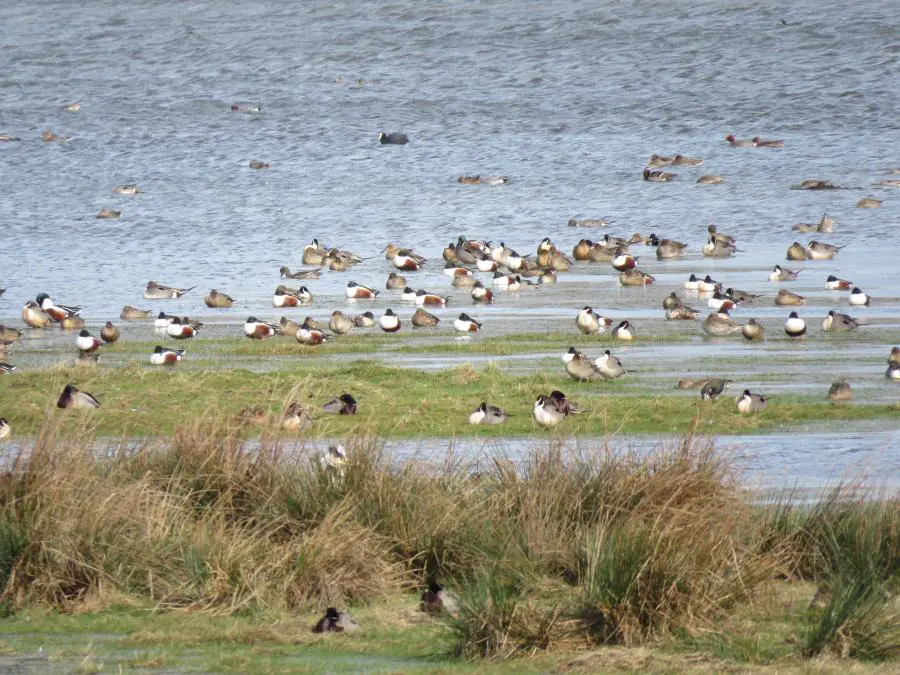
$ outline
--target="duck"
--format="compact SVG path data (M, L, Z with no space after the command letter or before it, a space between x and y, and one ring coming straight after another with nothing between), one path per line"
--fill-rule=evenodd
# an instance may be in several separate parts
M852 400L852 390L850 384L845 380L840 380L831 384L825 400L833 402L844 402Z
M726 181L725 180L724 177L718 175L710 174L704 174L697 179L696 183L701 184L709 185L720 184Z
M767 406L767 402L766 398L759 394L751 393L749 389L745 389L740 397L736 401L736 406L739 413L744 414L748 414L763 411Z
M5 418L0 417L0 440L4 440L10 437L11 433L11 428L8 422Z
M677 154L673 157L672 164L678 166L678 165L689 166L698 166L703 164L705 160L698 158L693 158L685 156L680 154Z
M871 302L871 297L864 292L858 287L854 287L850 293L849 304L853 306L868 306Z
M508 414L503 410L497 406L489 405L485 402L481 402L478 408L470 414L468 420L470 425L496 425L501 424L508 420Z
M698 282L698 290L702 293L714 293L722 290L722 283L711 278L711 275L706 275L703 279Z
M704 320L702 324L702 330L708 335L715 337L722 337L741 331L741 326L737 324L727 311L711 312Z
M33 301L28 301L23 307L21 314L22 318L26 325L32 328L43 328L50 324L53 319L41 309L40 305Z
M230 296L215 289L211 289L204 299L206 306L210 308L229 308L234 304L234 299Z
M795 241L788 248L786 254L786 259L790 261L806 260L810 258L805 248L800 243Z
M758 136L754 136L751 140L755 145L755 147L766 148L784 148L784 141L779 139L765 139Z
M291 401L282 413L280 417L280 427L286 431L293 432L297 432L308 427L311 424L312 420L307 410L298 401Z
M458 609L459 605L456 597L444 589L442 585L432 580L428 587L422 594L420 600L420 610L427 613L434 614L446 613L452 616L458 615ZM500 422L488 422L488 424L495 424ZM475 424L480 422L472 422L470 417L470 423ZM485 407L484 402L481 407Z
M710 239L717 243L736 244L736 238L727 234L719 232L715 224L709 224L707 227L708 239Z
M69 316L60 321L59 325L62 330L74 330L83 328L85 324L84 320L79 316Z
M458 262L456 254L456 246L452 241L443 249L442 254L442 258L448 263L454 263Z
M438 317L419 307L414 313L411 319L411 322L414 328L425 327L435 327L439 324L440 320Z
M737 306L737 302L729 296L724 295L717 290L708 301L708 307L715 312L725 311L729 311L733 309Z
M385 332L396 332L400 330L401 326L401 322L398 316L389 308L387 308L379 320L379 327Z
M81 391L72 384L67 384L60 395L57 400L57 407L61 409L96 409L101 407L101 403L90 393Z
M323 411L330 414L343 415L355 415L357 412L357 402L351 393L345 393L337 397L333 398L322 406Z
M757 147L756 142L751 139L738 139L732 134L728 134L724 139L733 147Z
M476 280L472 274L461 274L454 276L451 282L451 286L458 288L470 288L474 286L476 282Z
M586 239L582 239L573 247L572 256L575 261L586 261L590 260L591 250L593 246L593 241Z
M598 219L582 219L570 218L567 222L568 227L605 227L615 221L613 221L602 218Z
M69 137L55 133L50 130L44 130L40 136L42 141L46 143L53 142L65 143L71 141L71 137Z
M647 167L643 171L643 180L651 182L668 182L674 179L677 175L677 174Z
M562 359L565 365L565 369L571 378L583 382L591 379L599 374L593 363L587 355L576 350L575 347L570 347L568 351L563 355Z
M308 346L317 346L324 343L330 339L331 335L317 327L311 319L307 317L298 329L295 338L298 343Z
M839 246L813 240L807 244L806 250L808 258L814 260L831 260L845 246Z
M332 607L328 607L324 616L318 620L312 630L313 633L326 633L333 632L337 633L350 632L358 629L359 625L348 613L338 612L336 608Z
M328 250L320 245L317 239L313 239L310 243L304 246L301 259L303 264L308 265L322 265L325 261L328 254Z
M261 104L233 104L229 107L232 112L252 113L259 113L261 110Z
M296 333L299 328L299 324L285 317L281 317L280 321L278 326L282 335L296 338Z
M380 292L368 287L357 284L357 282L351 280L348 283L345 290L346 297L350 299L373 299L377 297Z
M100 219L120 219L122 211L118 210L114 210L104 207L96 214L95 218Z
M454 321L454 327L458 332L471 333L479 331L482 327L483 324L473 319L467 313L461 313Z
M127 305L123 307L120 313L120 320L127 321L144 320L150 317L152 310L143 310Z
M796 294L784 289L780 289L776 294L774 301L775 305L780 306L793 306L806 304L806 299L803 295Z
M288 266L281 266L279 270L281 278L297 280L315 280L320 278L321 274L321 268L319 267L308 269L304 269L294 272L290 270Z
M822 323L822 329L826 332L846 332L854 330L859 326L859 322L854 318L848 315L830 310Z
M312 300L312 294L305 285L297 289L290 288L279 284L276 288L272 298L272 304L274 308L296 307L307 304L311 304Z
M627 373L620 360L607 349L595 360L593 364L597 371L604 379L609 380L617 379L623 376Z
M157 345L151 355L150 359L151 365L173 365L182 360L185 350L183 349L173 350Z
M555 390L549 395L540 395L535 402L533 408L533 418L538 425L546 428L555 427L569 415L581 412L578 407L571 403L561 391Z
M680 257L684 254L684 250L687 248L687 244L669 239L661 239L656 245L656 257L661 260L666 259L671 259ZM652 234L651 239L656 238Z
M681 306L684 304L682 299L674 291L663 300L662 306L664 310L671 310Z
M340 310L333 310L329 323L329 327L332 332L337 335L347 335L355 326L353 320L350 319L344 316Z
M256 170L262 170L260 169L270 168L270 164L260 160L252 159L249 163L249 168Z
M744 302L751 303L756 299L763 296L760 294L753 294L743 290L730 288L727 288L724 295L729 298L738 303Z
M784 324L784 330L787 335L792 338L798 338L805 335L807 329L805 321L793 310L788 317Z
M670 156L662 156L655 153L650 156L646 166L650 167L657 168L670 165L674 162L674 158Z
M752 342L764 340L765 332L763 325L759 323L755 318L750 318L741 328L742 335L745 339Z
M470 268L451 261L447 261L443 270L444 275L454 278L460 276L471 277L473 272Z
M116 193L126 195L134 195L143 192L137 184L125 184L114 187L113 191Z
M474 302L493 303L493 292L485 287L484 286L481 281L475 281L471 291L471 296Z
M588 306L584 306L579 312L575 320L576 325L582 334L603 333L607 332L612 325L612 320L606 317L602 317L593 311L592 307Z
M410 287L406 286L403 290L401 294L401 301L407 303L415 303L416 295L416 291Z
M407 279L404 277L399 275L395 272L391 272L387 279L385 287L389 290L401 290L407 286Z
M891 362L889 362L885 375L886 378L896 381L900 381L900 364Z
M487 257L484 257L476 259L476 269L480 272L493 272L497 271L498 267L497 263L491 259Z
M900 365L900 347L894 346L891 351L888 358L888 363L892 365Z
M522 282L520 275L505 275L498 271L496 271L492 279L492 285L504 291L515 292L521 289Z
M408 137L406 134L399 132L379 132L378 139L381 145L406 145L409 141Z
M0 373L5 374L10 374L16 371L17 369L16 367L8 363L2 362L0 365Z
M769 281L791 281L796 280L802 270L793 270L779 266L781 265L775 265L769 276Z
M0 344L4 345L4 346L12 343L20 339L23 335L22 331L18 329L12 328L2 325L0 325Z
M107 321L101 330L100 336L104 343L111 344L117 342L121 334L119 329L111 322Z
M675 384L675 389L682 390L701 389L706 383L710 381L710 378L701 378L699 379L681 379Z
M182 288L171 287L159 284L154 281L149 281L143 293L144 299L175 299L179 298L183 295L196 287Z
M632 326L628 320L622 320L612 332L612 337L625 341L631 341L636 338L636 334Z
M706 381L701 388L700 395L701 400L715 400L732 384L732 380L719 378L711 378Z
M416 271L422 269L427 261L425 258L414 253L413 249L405 248L400 248L391 243L387 245L383 251L387 259L392 261L395 268L404 271Z
M611 262L612 267L617 271L621 272L635 268L637 263L638 258L631 256L625 249L620 247L616 252L615 256Z
M414 302L417 307L430 306L443 307L449 302L450 298L449 296L442 296L428 292L423 289L416 290Z
M731 243L711 237L709 237L707 241L702 247L702 252L704 256L716 258L727 258L734 254L738 249Z
M346 450L342 444L328 445L327 450L320 456L319 461L321 467L323 471L335 473L342 478L344 474L344 469L347 462L347 457Z
M555 284L558 280L558 276L556 271L551 269L545 269L539 271L537 275L538 279L538 284Z
M690 307L682 305L680 305L667 310L666 311L666 320L695 320L699 315L698 311Z
M798 223L792 226L792 230L800 232L809 232L832 233L834 228L834 219L826 213L822 217L818 223Z
M826 280L825 289L833 291L847 290L851 290L853 286L852 282L847 280L841 279L833 275L829 275Z
M36 300L44 314L54 321L61 322L69 318L78 316L81 310L81 306L76 306L56 305L46 293L41 293L37 295Z
M645 273L635 267L634 269L627 269L619 273L619 283L623 286L641 286L652 285L656 279L652 275Z
M692 291L699 291L700 281L696 276L696 275L692 273L687 281L684 282L683 287L685 290Z
M197 333L197 328L189 323L184 323L180 317L172 317L166 328L166 335L175 339L189 339L194 337Z
M19 138L8 134L0 134L0 142L15 142L20 140Z
M838 187L829 181L816 179L808 179L801 182L798 189L805 190L816 190L835 189Z
M154 328L163 332L166 330L174 317L174 316L165 314L164 312L159 312L158 316L154 321Z

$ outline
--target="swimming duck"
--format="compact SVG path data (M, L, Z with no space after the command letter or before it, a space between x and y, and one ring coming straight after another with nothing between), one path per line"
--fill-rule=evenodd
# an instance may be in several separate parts
M625 341L630 341L636 339L636 334L632 326L629 321L623 319L612 332L612 337Z
M705 318L702 324L702 330L707 334L714 337L720 337L729 335L729 334L741 331L741 326L734 321L727 311L712 312Z
M296 272L292 272L287 266L281 266L279 271L282 278L301 280L312 280L319 279L321 275L321 268L306 269L302 269Z
M800 260L806 260L810 258L805 248L799 243L795 241L791 244L787 250L786 257L787 260L795 261Z
M443 272L445 276L453 277L462 276L472 276L472 270L469 268L453 262L449 261L445 265Z
M81 391L71 384L67 384L57 400L57 407L63 409L96 409L101 407L100 403L94 396L89 393Z
M726 181L722 176L709 174L707 174L699 177L696 182L699 184L720 184Z
M715 400L729 387L733 380L717 378L713 378L706 381L706 383L701 387L700 396L701 400Z
M668 182L674 179L677 175L677 174L647 167L643 171L643 180L651 182Z
M728 134L730 135L725 136L725 140L733 147L757 147L755 142L751 139L736 139L733 134Z
M196 287L183 288L178 288L161 285L154 281L149 281L143 293L144 299L175 299L179 298L186 293Z
M639 286L652 285L656 279L652 275L645 273L635 267L634 269L627 269L619 273L619 283L623 286Z
M853 288L853 285L850 281L838 278L833 275L829 275L826 280L825 289L834 291L843 290L849 290Z
M656 255L657 259L671 259L681 257L687 247L687 244L669 239L661 239L656 245ZM652 234L651 239L656 238Z
M279 324L279 328L282 335L290 337L296 337L297 330L299 329L299 324L285 317L281 317Z
M807 328L804 320L793 310L784 324L784 330L787 335L792 338L798 338L805 335Z
M624 248L620 248L616 251L616 255L611 262L612 267L617 271L621 272L635 268L638 258L631 256Z
M712 279L710 275L706 275L703 279L698 282L698 290L702 293L714 293L722 290L722 283Z
M111 344L117 342L121 334L119 329L111 322L107 321L101 330L100 336L104 343Z
M329 327L332 332L338 335L344 335L350 333L354 326L354 322L350 319L344 316L340 310L335 310L332 313L329 323Z
M580 219L570 218L566 224L570 227L605 227L614 222L606 219Z
M800 183L799 189L804 190L814 190L835 189L838 187L828 180L808 179Z
M798 223L792 226L793 231L807 232L832 233L834 228L834 219L825 213L818 223L811 224L809 223Z
M326 342L332 336L312 324L310 317L307 317L298 329L295 338L298 343L308 346L317 346Z
M304 246L302 254L302 262L306 265L323 265L328 254L328 250L320 245L317 239L313 239L310 243Z
M442 296L428 292L423 289L416 290L414 301L417 307L428 306L432 306L443 307L449 302L450 298L449 296Z
M764 327L756 319L751 318L741 327L741 331L744 338L749 341L761 341L765 335Z
M430 313L423 309L417 308L411 319L412 327L436 327L440 321L438 317Z
M791 306L802 305L806 303L806 297L793 293L784 289L780 289L776 295L774 301L776 306Z
M252 159L249 163L249 168L256 170L260 170L262 169L269 168L270 164L260 160Z
M520 290L522 282L520 275L505 275L497 271L492 278L492 285L502 290L513 292Z
M398 316L389 308L388 308L379 320L379 325L382 330L386 332L396 332L400 330L401 326L401 322Z
M871 302L871 298L858 287L854 287L850 294L849 303L853 306L868 306Z
M646 166L650 167L657 168L670 165L673 163L673 157L669 156L662 156L655 153L650 156Z
M166 335L175 339L189 339L194 337L197 333L197 328L196 328L188 323L184 323L179 317L172 317L171 320L166 328Z
M493 299L493 294L491 290L484 287L481 281L475 281L471 291L471 296L474 302L492 303Z
M125 305L119 313L119 318L123 321L139 321L143 319L149 319L154 310L150 309L138 309L129 305Z
M396 272L391 272L388 277L386 283L386 289L391 290L396 290L405 288L407 284L406 278L397 274Z
M704 160L699 158L693 158L685 156L680 154L676 154L672 161L672 165L697 166L703 164Z
M142 192L142 191L137 184L125 184L114 187L113 191L116 193L126 195L134 195Z
M297 432L309 426L312 421L308 412L299 402L291 401L282 413L280 419L280 425L282 429L291 432Z
M98 219L116 219L120 218L122 212L119 210L114 210L104 207L94 216Z
M357 402L353 396L349 393L345 393L340 396L332 399L323 405L322 408L326 413L341 415L355 415L357 412Z
M481 177L480 182L481 184L490 185L501 185L508 184L511 180L505 176L492 175L490 176Z
M850 401L852 398L852 391L849 383L845 380L840 380L831 384L827 395L826 400L833 402L841 402Z
M326 633L333 632L337 633L350 632L359 629L359 624L347 613L339 612L333 607L328 607L324 616L318 620L312 630L313 633Z
M53 320L58 322L62 322L66 319L78 316L81 310L81 306L74 306L56 305L46 293L40 293L36 298L37 303L39 304L42 311Z
M733 309L737 306L737 302L730 297L724 295L717 290L708 301L708 307L715 312L725 311L729 311Z
M311 304L313 299L311 293L307 287L303 286L297 289L290 288L283 285L278 285L273 295L272 301L273 307L279 308L292 307L296 307L302 305Z
M854 330L859 326L859 322L854 318L848 315L831 310L822 322L822 330L828 332L845 332Z
M261 110L261 104L232 104L230 108L232 112L253 113L259 113Z
M565 369L569 376L577 381L587 381L599 374L592 361L583 353L576 350L575 347L570 347L568 351L563 355L562 359L565 365Z
M13 142L21 140L17 137L7 134L0 134L0 142Z
M590 306L585 306L579 312L575 321L578 328L583 334L600 333L605 333L612 325L612 320L608 318L596 314Z
M416 298L416 291L410 287L406 286L403 290L401 294L401 301L408 303L414 303Z
M760 297L760 294L753 294L739 289L727 288L724 295L738 303L745 302L749 303Z
M712 237L709 237L707 241L702 247L702 252L704 256L718 258L727 258L734 254L737 250L734 244Z
M480 176L476 175L477 176L459 176L457 182L461 184L476 184L480 183Z
M372 328L375 324L375 319L372 311L369 311L356 315L353 320L356 327L363 328Z
M182 360L185 350L183 349L173 350L157 345L151 355L150 360L152 365L173 365Z
M830 260L845 246L838 246L813 240L808 243L806 249L807 255L809 259L818 260Z
M11 428L8 422L5 418L0 417L0 440L7 439L11 434Z
M783 268L779 265L775 265L772 272L769 276L769 281L789 281L796 280L802 270L792 270L787 268Z
M503 423L509 418L505 411L498 407L482 402L478 408L470 414L468 420L470 425L495 425Z
M206 306L212 308L228 308L232 306L235 300L230 296L215 289L211 289L204 299Z
M888 179L882 180L877 182L876 185L882 186L893 187L900 187L900 180L894 179Z
M766 148L780 148L784 147L784 141L779 139L764 139L758 136L751 139L755 146L755 147Z
M699 291L700 281L696 276L696 275L692 273L687 281L684 282L683 286L685 290L692 291Z
M383 145L387 144L394 145L404 145L408 143L408 137L406 134L398 132L388 132L390 133L380 132L378 138L379 142Z
M16 371L17 368L8 363L2 362L0 365L0 373L6 374L10 374Z
M414 253L413 249L405 248L400 248L391 243L385 247L384 252L387 259L391 260L395 268L404 271L416 271L422 269L427 261L425 258Z
M697 318L699 314L698 311L690 307L682 305L678 305L670 309L666 310L666 320L693 320Z
M625 375L627 371L623 366L620 360L607 349L596 359L593 364L597 371L604 379L609 380L617 379Z
M57 134L49 130L44 130L40 136L42 141L49 143L50 142L58 142L63 143L71 141L71 138L63 135Z
M483 324L473 319L467 313L461 313L454 321L454 328L458 331L467 333L479 331L481 329Z
M754 413L763 411L767 405L767 400L761 395L753 393L746 389L736 401L737 410L742 414Z
M454 617L458 612L458 601L454 595L445 590L442 585L432 580L427 589L422 594L420 600L420 610L427 613L434 614L446 613ZM470 417L470 423L476 424L480 422L472 422ZM488 424L494 423L495 424L500 422L488 422ZM484 402L481 407L485 407Z
M380 292L371 288L357 284L356 282L351 280L348 283L345 290L346 297L352 299L375 299Z

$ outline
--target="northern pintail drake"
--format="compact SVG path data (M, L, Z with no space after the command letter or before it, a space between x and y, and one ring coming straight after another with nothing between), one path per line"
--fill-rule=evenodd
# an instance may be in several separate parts
M602 219L582 219L570 218L566 224L570 227L605 227L615 221L613 221L601 218Z
M373 314L370 310L354 316L353 322L355 326L361 328L370 328L374 326L376 322Z
M412 327L436 327L440 321L438 317L419 307L414 313L411 319Z
M350 299L374 299L379 293L379 291L373 289L359 284L352 280L348 282L345 291L346 297Z
M417 307L428 306L443 307L449 302L450 298L449 296L443 296L427 292L423 289L418 289L415 294L414 302Z
M324 616L318 620L312 630L313 633L328 633L333 632L337 633L350 632L358 629L359 625L348 613L338 612L336 608L332 607L328 607Z
M847 290L851 290L853 286L852 282L847 280L841 279L833 275L829 275L826 280L825 289L833 291Z
M657 168L670 165L673 163L674 158L670 156L662 156L658 154L654 153L650 157L647 163L647 167Z
M407 279L404 277L399 275L395 272L391 272L388 277L385 286L389 290L403 290L407 285Z
M802 232L832 233L834 228L834 219L826 214L824 214L818 223L798 223L792 226L792 230Z
M407 303L414 303L416 298L416 291L408 286L402 290L401 295L401 301Z
M759 394L751 393L749 390L745 389L740 397L736 401L737 410L742 414L749 414L763 411L767 407L767 402L766 398Z
M129 305L123 307L120 313L120 319L127 321L144 320L149 318L152 313L152 310L144 310L138 309Z
M683 305L683 300L678 296L676 292L673 292L663 300L662 307L666 310L670 310Z
M391 243L385 247L384 252L387 259L391 260L395 268L404 271L416 271L422 269L427 261L424 257L416 254L413 249L405 248L401 248Z
M469 415L468 422L472 425L497 425L503 423L509 418L505 411L498 407L483 402Z
M779 266L781 265L775 265L769 276L769 281L791 281L796 280L802 270L793 270Z
M562 357L567 374L574 380L585 382L600 374L594 364L587 355L577 350L572 346Z
M297 330L299 329L299 324L283 316L279 322L279 328L282 334L289 337L296 337Z
M182 288L178 288L161 285L154 281L149 281L143 293L144 299L175 299L179 298L186 293L196 287Z
M206 306L212 308L229 308L234 304L234 299L230 296L215 289L211 289L204 299Z
M741 331L741 326L734 321L727 311L711 312L702 323L702 330L707 334L714 337L721 337Z
M344 335L350 333L355 326L352 320L344 316L340 310L335 310L332 313L329 323L329 327L332 332L338 335Z
M520 275L505 275L498 271L496 271L492 279L492 285L502 290L513 292L520 290L522 282Z
M845 246L838 246L813 240L807 244L806 250L808 258L814 260L830 260Z
M739 303L744 302L751 303L756 299L763 296L760 294L755 294L739 289L727 288L724 294L727 297Z
M683 287L685 290L692 291L699 291L700 280L692 273L687 281L684 282Z
M627 373L620 360L607 349L594 362L594 366L599 374L605 379L610 380L617 379L623 376Z
M67 384L57 400L57 407L63 409L96 409L101 407L100 402L90 393L81 391L71 384Z
M636 334L632 326L629 321L623 319L612 331L612 337L625 341L630 341L636 339Z
M298 280L312 280L319 279L321 275L321 268L302 269L295 272L291 271L287 266L281 266L279 271L282 278Z
M272 298L272 306L278 308L291 307L295 307L312 303L312 294L305 285L297 289L290 288L280 284L276 288Z
M325 261L326 257L328 254L328 250L320 245L317 239L313 239L309 244L305 245L302 254L302 263L308 265L322 265Z
M730 135L725 136L725 140L733 147L757 147L755 142L751 139L738 139L732 134L728 134Z
M98 219L120 219L122 211L118 210L115 210L103 207L95 216Z
M751 140L755 147L766 148L780 148L784 147L784 141L780 139L767 139L756 136L751 139Z
M805 190L816 190L837 189L838 186L835 185L829 181L816 179L808 179L801 182L798 189Z
M474 284L471 291L471 296L474 302L492 303L493 299L493 292L485 287L479 279Z
M398 132L380 132L378 138L381 145L404 145L408 143L408 137L406 134Z
M379 319L379 327L385 332L396 332L400 330L401 326L401 322L398 316L394 313L392 309L387 308L384 313Z
M805 335L807 329L805 321L793 310L788 317L784 324L784 330L787 335L792 338L798 338Z
M121 335L120 331L111 321L107 321L101 330L100 336L104 343L111 344L117 342Z
M2 362L0 365L0 373L5 374L10 374L16 371L16 367L8 363Z
M619 248L616 252L616 255L611 262L611 266L617 271L622 272L626 270L634 269L636 267L638 258L631 255L623 248Z
M151 365L173 365L182 360L185 350L183 349L173 350L157 345L151 355L150 359Z
M661 260L666 259L671 259L681 257L688 244L669 239L661 239L656 244L656 257ZM651 239L656 238L652 234Z
M852 390L849 383L845 380L840 380L831 384L827 395L826 400L833 402L844 402L852 400Z
M822 323L822 330L828 332L846 332L854 330L859 326L859 322L854 318L848 315L830 310Z
M719 232L715 224L709 224L707 228L708 238L714 241L729 244L736 244L736 238L727 234Z
M751 318L741 327L741 331L744 338L749 341L754 342L764 340L765 332L763 325L759 323L756 319Z
M707 275L701 280L699 280L697 290L703 293L714 293L722 290L722 283L711 278L711 275Z
M786 259L790 261L806 260L810 257L807 253L806 249L798 242L793 242L786 251Z
M170 337L176 339L189 339L194 337L197 333L198 329L194 326L178 317L172 317L170 322L166 328L166 334Z
M668 182L674 179L677 175L677 174L647 167L643 171L643 180L651 182Z
M871 302L871 297L864 292L859 287L854 287L850 293L849 302L851 306L868 306Z
M5 418L0 417L0 440L7 439L11 434L11 428L8 422Z
M698 158L693 158L685 156L680 154L676 154L672 160L672 165L694 166L698 166L703 164L705 160Z
M575 405L571 403L561 391L555 390L549 395L540 395L535 402L533 408L533 418L538 425L544 427L555 427L569 415L581 412Z
M737 302L733 299L724 295L717 290L708 301L708 307L715 312L725 311L729 311L733 309L737 306Z
M482 327L483 324L473 319L467 313L461 313L454 321L454 327L458 332L471 333L479 331Z
M646 273L636 268L632 269L627 269L619 273L619 283L623 286L641 286L652 285L656 279L651 275Z
M270 168L270 164L260 160L252 159L249 163L249 168L256 170L262 170L260 169Z
M355 415L357 412L357 402L353 396L349 393L345 393L340 396L332 399L322 406L323 411L330 414L345 415Z
M720 184L726 181L722 176L710 174L706 174L699 177L696 182L699 184L704 184L709 185Z
M315 326L308 316L298 329L295 338L298 343L308 346L316 346L322 344L330 339L331 335Z
M594 312L590 306L585 306L579 312L575 320L577 328L584 334L601 333L605 333L612 327L612 319L601 316Z
M701 400L715 400L732 384L732 380L719 378L710 378L701 388L700 396Z
M22 331L18 329L12 328L2 325L0 325L0 344L7 345L19 340L23 335Z
M65 143L71 141L71 137L66 136L54 133L50 130L44 130L40 136L42 141L47 142L45 143L54 142Z
M796 294L784 289L780 289L776 295L774 301L776 306L791 306L802 305L806 303L806 297Z
M718 258L726 258L731 256L738 250L734 244L712 237L709 237L707 241L702 247L702 252L704 256Z
M700 316L698 311L690 307L682 305L679 305L666 310L666 320L693 320Z
M40 293L36 298L37 303L39 303L41 310L53 320L58 322L62 322L69 318L78 316L81 310L81 306L76 306L56 305L46 293Z
M259 113L261 110L261 104L232 104L230 108L232 112L253 113Z
M275 324L259 320L254 316L250 316L245 322L243 329L245 335L250 338L256 340L261 340L275 335L280 332L280 326Z

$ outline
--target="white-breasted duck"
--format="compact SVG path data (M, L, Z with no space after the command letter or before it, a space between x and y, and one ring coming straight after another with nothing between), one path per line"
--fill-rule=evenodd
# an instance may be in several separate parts
M644 181L653 182L668 182L674 179L678 175L674 173L663 171L659 169L653 169L647 166L643 171L642 176Z
M489 405L484 401L468 417L469 424L474 425L496 425L501 424L508 419L508 414L503 410L497 406Z
M250 316L245 322L243 329L245 336L255 340L261 340L278 334L282 331L280 325L275 324L259 320L254 316Z
M92 353L99 349L102 344L101 340L91 334L86 330L81 330L75 340L75 345L80 352L85 353Z
M775 265L772 271L768 277L770 281L791 281L796 280L802 270L793 270L779 266L781 265Z
M150 361L152 365L173 365L182 360L185 350L181 349L176 350L170 349L157 345L150 357Z
M272 305L276 308L282 308L295 307L312 303L312 294L306 286L295 289L279 284L276 288L272 298Z
M714 293L722 290L722 283L711 278L711 275L706 275L703 279L698 282L697 289L698 290L703 293Z
M612 331L612 336L617 339L625 341L632 341L637 337L633 327L628 320L622 320Z
M439 307L443 307L449 302L450 298L449 296L442 296L434 293L430 293L423 289L420 289L415 292L414 300L416 307L428 306Z
M860 325L857 319L845 314L831 310L822 322L822 329L826 332L846 332L854 330Z
M357 282L350 280L345 289L345 294L348 299L374 299L379 293L379 291L373 289L359 284Z
M56 305L46 293L41 293L37 295L36 300L42 311L54 321L60 322L72 317L78 316L81 310L81 306L76 306Z
M854 287L851 281L839 278L834 275L829 275L826 280L825 289L834 291L845 290L850 290Z
M768 400L761 395L750 392L750 390L745 389L740 397L736 401L736 406L739 413L744 414L749 414L763 411L767 406Z
M317 346L325 342L330 339L331 335L317 327L314 327L311 320L308 316L298 329L295 338L298 343L308 346Z
M871 302L871 297L860 289L859 287L854 287L850 293L849 302L851 306L868 306Z
M784 330L787 335L792 338L798 338L803 336L806 334L807 328L805 321L799 317L798 313L792 310L784 324Z
M570 347L568 351L562 357L567 374L573 379L577 381L587 381L600 374L594 364L587 355L575 349L575 347Z
M195 337L198 330L195 326L183 321L180 317L172 317L170 322L166 328L166 335L174 339L189 339Z
M400 330L401 326L401 322L398 316L393 311L391 308L387 308L384 313L379 319L379 325L382 330L386 332L396 332Z
M579 311L575 321L578 328L583 334L600 333L605 333L612 327L612 319L598 315L590 306L585 306Z
M90 393L81 391L71 384L67 384L57 400L57 407L63 409L96 409L101 407L100 402Z
M480 280L479 280L474 283L471 292L471 296L474 302L491 303L493 302L493 292L484 286Z
M482 327L483 324L473 319L466 313L461 313L454 321L454 327L458 332L471 333L479 331Z
M594 365L598 372L603 378L608 380L617 379L623 376L627 373L620 360L607 349L603 354L594 360Z

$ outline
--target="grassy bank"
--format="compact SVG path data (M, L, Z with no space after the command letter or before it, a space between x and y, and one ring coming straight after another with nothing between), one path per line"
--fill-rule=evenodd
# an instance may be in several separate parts
M370 440L351 441L343 473L326 469L313 457L285 450L278 436L247 447L240 429L214 417L178 429L153 447L99 461L90 456L93 434L47 424L0 484L0 578L4 643L17 653L56 632L86 636L90 666L128 648L132 666L172 667L196 659L212 669L319 668L352 663L405 671L434 662L450 670L472 668L471 660L511 661L514 669L570 664L596 671L606 650L616 647L621 670L647 669L627 656L659 652L675 671L691 662L684 654L704 653L704 665L775 663L789 668L821 657L893 664L900 655L900 505L895 496L839 489L812 504L758 504L742 488L728 460L707 443L693 438L642 456L597 448L567 455L545 443L516 465L499 456L473 467L449 457L441 465L396 464ZM361 633L315 639L306 630L326 604L352 608L363 624ZM424 617L415 607L418 590L434 577L459 594L460 610L454 617ZM107 631L104 621L122 622Z

